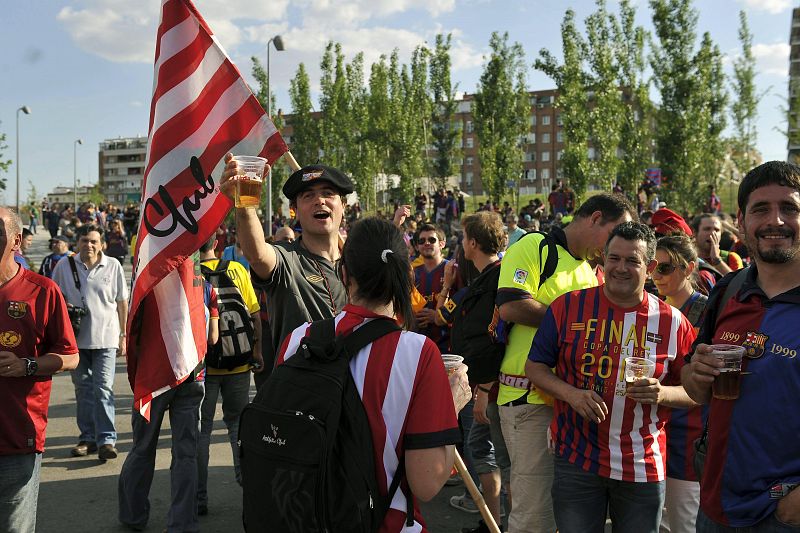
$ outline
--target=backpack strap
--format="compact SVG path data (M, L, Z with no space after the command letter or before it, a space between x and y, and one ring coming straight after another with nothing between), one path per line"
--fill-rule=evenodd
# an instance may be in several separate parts
M337 340L340 341L347 355L349 360L363 348L374 341L392 332L401 330L400 326L390 319L374 319L364 324L349 334Z
M556 244L548 233L540 232L535 233L540 233L543 237L539 244L539 256L541 268L539 280L539 288L555 273L558 263L558 250ZM542 258L545 247L547 247L547 256L542 266Z

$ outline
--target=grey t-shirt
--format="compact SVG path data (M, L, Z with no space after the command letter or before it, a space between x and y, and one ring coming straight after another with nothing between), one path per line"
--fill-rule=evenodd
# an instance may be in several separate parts
M277 353L284 338L302 323L314 321L332 317L341 310L347 302L346 292L344 286L338 277L335 265L329 261L308 251L299 239L291 243L280 242L273 245L277 259L276 267L268 280L261 280L255 272L251 272L254 287L265 289L267 298L266 304L274 346Z

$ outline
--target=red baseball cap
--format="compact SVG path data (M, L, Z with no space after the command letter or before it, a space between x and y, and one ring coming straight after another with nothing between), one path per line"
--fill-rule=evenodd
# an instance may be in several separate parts
M693 235L692 230L683 218L672 210L663 208L656 211L652 216L651 225L655 232L660 234L665 235L678 231L683 232L689 236Z

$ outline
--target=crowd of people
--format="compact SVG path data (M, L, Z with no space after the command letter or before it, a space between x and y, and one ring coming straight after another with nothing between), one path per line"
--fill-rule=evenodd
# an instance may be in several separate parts
M312 164L293 173L282 188L292 207L289 220L276 215L269 239L255 208L240 208L201 249L210 356L184 383L153 400L150 423L133 413L133 444L119 477L119 522L137 531L147 527L156 442L162 418L169 412L173 430L172 501L167 531L199 531L201 516L214 512L208 478L209 439L218 397L231 446L233 480L243 484L238 435L240 413L250 400L250 375L259 389L302 345L313 322L336 317L336 334L346 338L367 322L388 317L404 327L351 354L350 369L370 423L377 486L388 503L380 531L428 531L416 500L429 501L446 484L470 484L451 471L457 447L485 501L484 519L467 532L491 531L487 522L506 523L508 533L600 532L610 518L613 530L633 533L662 531L714 533L800 531L800 454L793 444L800 432L795 398L800 389L800 337L795 326L800 306L800 166L770 161L751 170L739 186L736 214L726 215L712 187L704 211L693 215L669 209L649 182L631 199L620 189L590 196L578 205L570 188L558 181L544 201L535 198L519 210L487 201L470 214L459 190L416 191L413 203L392 205L393 213L366 217L345 199L355 189L349 176L332 167ZM76 393L78 442L70 453L79 457L97 453L101 461L117 458L113 387L115 357L124 354L128 290L122 273L135 210L85 205L76 213L42 205L41 220L51 233L51 250L36 275L25 267L25 231L16 213L1 209L0 301L9 308L1 317L0 395L10 407L0 418L0 530L33 531L51 374L71 369ZM711 394L724 364L713 352L718 343L745 347L738 398L728 399ZM233 199L237 163L228 156L220 190ZM459 512L480 512L467 489L449 501ZM464 363L448 374L439 354L462 355ZM640 360L651 372L628 379L629 367ZM127 369L132 384L138 369Z

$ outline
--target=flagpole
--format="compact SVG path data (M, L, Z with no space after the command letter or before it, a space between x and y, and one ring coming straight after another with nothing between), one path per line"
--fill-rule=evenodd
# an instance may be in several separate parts
M287 150L283 155L285 161L291 169L293 173L301 168L291 152Z

